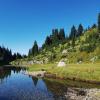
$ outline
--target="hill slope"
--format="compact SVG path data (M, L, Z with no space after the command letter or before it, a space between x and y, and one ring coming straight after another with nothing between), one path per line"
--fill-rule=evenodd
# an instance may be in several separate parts
M84 62L96 62L94 61L99 62L100 60L100 37L99 33L98 33L96 28L92 28L94 29L91 29L87 31L81 36L76 38L75 41L75 45L73 48L72 44L72 40L70 40L63 44L58 44L60 45L54 46L52 48L52 46L48 48L44 48L35 58L37 60L43 60L45 62L53 62L61 60L63 60L67 63L76 63L81 61Z
M86 31L80 36L75 38L75 43L73 48L72 42L73 44L73 40L70 40L70 39L58 44L59 45L52 45L48 47L46 47L40 50L39 54L33 57L34 56L31 56L25 59L15 61L17 62L18 65L18 63L23 64L21 63L25 64L29 64L38 63L38 64L45 63L55 63L61 61L63 61L67 63L67 64L70 63L89 63L100 62L100 35L97 30L97 28L92 28ZM13 63L15 63L14 61Z

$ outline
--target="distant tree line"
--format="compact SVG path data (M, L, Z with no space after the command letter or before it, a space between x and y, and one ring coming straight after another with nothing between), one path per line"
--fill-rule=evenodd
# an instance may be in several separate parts
M0 45L0 65L5 64L7 64L12 61L18 59L20 59L27 56L24 55L23 56L19 53L16 53L12 54L12 51L7 48L3 47L5 46L1 47Z
M58 45L58 44L63 42L66 38L64 29L59 29L61 30L55 29L53 29L52 32L53 33L49 36L47 36L45 42L42 46L42 48L48 47L52 45Z
M82 35L84 31L84 29L82 25L81 23L78 28L77 30L74 25L72 26L71 31L69 37L65 35L65 33L64 29L59 29L61 30L55 29L52 30L52 34L49 36L47 36L45 42L42 46L42 48L46 48L51 46L54 45L52 46L56 45L55 46L59 44L63 44L61 43L66 42L69 40L72 40L72 44L74 47L74 42L76 37L78 37Z

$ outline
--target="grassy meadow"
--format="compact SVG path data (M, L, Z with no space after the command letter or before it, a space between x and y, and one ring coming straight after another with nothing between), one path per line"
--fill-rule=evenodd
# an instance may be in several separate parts
M69 79L73 78L72 79L74 78L84 80L96 81L100 81L100 63L95 63L97 64L68 64L64 67L57 67L57 65L55 64L51 64L41 65L43 64L40 65L36 64L29 67L28 71L36 71L45 70L49 73L58 75L57 76L57 77L66 78L71 78Z

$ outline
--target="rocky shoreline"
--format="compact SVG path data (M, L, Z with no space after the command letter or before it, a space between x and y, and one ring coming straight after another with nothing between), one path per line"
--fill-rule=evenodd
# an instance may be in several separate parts
M33 72L25 72L24 74L34 77L44 77L46 72L47 71L35 71Z
M94 89L88 89L74 88L68 88L67 92L68 91L69 92L65 93L65 99L63 100L100 100L100 89L92 88ZM35 72L25 72L24 74L34 77L44 77L46 73L46 71L37 71Z
M69 88L67 94L65 96L67 100L100 100L100 89L73 89Z

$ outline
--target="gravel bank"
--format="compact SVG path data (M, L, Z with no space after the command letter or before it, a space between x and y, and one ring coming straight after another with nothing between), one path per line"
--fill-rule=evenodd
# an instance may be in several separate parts
M73 89L69 88L67 94L65 96L67 100L100 100L100 89Z

